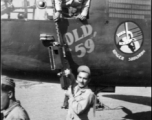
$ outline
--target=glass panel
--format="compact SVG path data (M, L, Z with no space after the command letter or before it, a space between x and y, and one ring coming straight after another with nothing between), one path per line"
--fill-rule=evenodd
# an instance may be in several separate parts
M51 0L1 0L1 19L20 19L37 20L49 20L49 18L53 16L53 12Z

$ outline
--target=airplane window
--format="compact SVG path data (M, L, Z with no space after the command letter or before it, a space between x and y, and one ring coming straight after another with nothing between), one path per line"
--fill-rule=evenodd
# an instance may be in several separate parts
M1 0L1 19L19 19L23 20L21 19L36 20L49 20L49 18L53 16L53 12L51 0Z

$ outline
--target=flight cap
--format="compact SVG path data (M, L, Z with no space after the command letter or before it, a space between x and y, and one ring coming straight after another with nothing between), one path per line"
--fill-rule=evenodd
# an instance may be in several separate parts
M14 88L15 87L15 83L14 80L6 76L1 76L1 84L7 85Z
M89 74L90 76L91 72L88 66L84 65L82 65L78 67L77 71L78 73L81 72L85 72Z

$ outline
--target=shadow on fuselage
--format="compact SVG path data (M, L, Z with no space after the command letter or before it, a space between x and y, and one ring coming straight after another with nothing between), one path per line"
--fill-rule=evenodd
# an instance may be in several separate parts
M3 72L2 70L2 75L7 76L11 78L23 80L34 81L41 82L56 83L60 83L59 78L57 75L57 73L60 71L51 71L50 69L50 72L39 72L41 71L37 72L29 71L25 71L13 70L15 71L4 70Z
M110 94L112 95L103 95L103 97L108 97L114 99L122 100L128 102L139 104L150 106L151 106L151 98L150 97L142 96L127 95L114 95Z

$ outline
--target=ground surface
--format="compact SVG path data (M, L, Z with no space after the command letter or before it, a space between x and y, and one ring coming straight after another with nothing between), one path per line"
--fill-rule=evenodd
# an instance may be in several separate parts
M51 83L30 82L28 81L15 80L17 84L16 91L16 98L21 101L22 105L27 111L31 119L32 120L65 120L67 110L61 108L64 96L64 91L62 90L61 89L59 84ZM92 111L90 111L89 115L91 119L92 120L151 120L151 87L146 88L144 87L120 87L116 88L116 93L105 93L99 94L99 97L102 102L112 108L119 106L123 106L125 108L118 110L111 110L97 111L96 113L96 117L93 117Z

